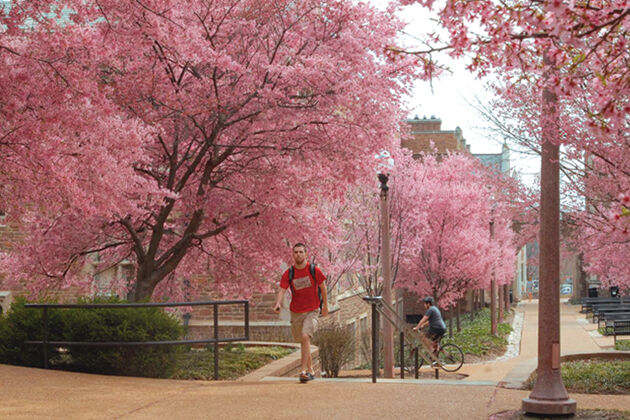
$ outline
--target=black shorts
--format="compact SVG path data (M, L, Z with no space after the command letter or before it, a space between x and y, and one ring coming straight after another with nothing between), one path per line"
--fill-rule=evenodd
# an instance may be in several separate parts
M429 327L429 329L427 333L427 337L432 340L436 341L441 337L445 335L446 331L445 329L439 328L433 328Z

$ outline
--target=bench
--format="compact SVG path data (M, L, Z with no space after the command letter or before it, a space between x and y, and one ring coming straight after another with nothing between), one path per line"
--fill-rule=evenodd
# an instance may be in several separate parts
M618 313L623 312L630 311L630 304L607 304L601 305L593 306L592 315L592 322L599 322L599 318L601 318L604 313Z
M580 312L585 313L591 312L593 305L600 304L610 304L621 303L621 299L619 297L615 298L603 298L597 297L599 298L582 298L581 303L581 308Z
M613 335L613 327L614 321L621 321L630 320L630 311L627 312L613 313L608 313L604 314L604 316L599 319L598 324L598 329L602 327L603 322L604 335Z
M612 327L614 338L614 343L616 347L617 340L617 336L620 335L630 335L630 319L626 320L613 320L612 323L613 323Z

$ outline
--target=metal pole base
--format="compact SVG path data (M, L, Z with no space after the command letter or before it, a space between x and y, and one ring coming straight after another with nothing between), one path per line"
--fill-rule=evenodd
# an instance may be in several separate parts
M522 399L522 408L525 413L551 415L570 415L576 413L576 401L572 399L560 400L547 400L535 399L531 397Z

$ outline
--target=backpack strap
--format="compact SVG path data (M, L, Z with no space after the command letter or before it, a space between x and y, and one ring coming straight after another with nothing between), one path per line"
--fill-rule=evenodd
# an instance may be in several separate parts
M293 284L294 274L294 267L292 266L288 269L288 273L289 285L291 289L292 294L295 295L296 292Z
M316 291L319 302L319 306L320 312L321 313L322 306L323 302L321 293L321 289L317 283L316 277L316 273L315 269L316 265L314 264L309 264L309 269Z

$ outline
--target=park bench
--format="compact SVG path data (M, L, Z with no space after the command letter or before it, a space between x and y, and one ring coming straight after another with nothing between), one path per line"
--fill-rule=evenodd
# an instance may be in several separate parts
M592 313L592 322L599 322L599 318L605 313L619 313L623 312L630 311L630 304L604 304L602 305L593 306Z
M630 312L622 312L620 313L614 313L606 314L604 318L600 319L601 323L597 328L603 328L604 332L604 335L613 335L613 328L616 321L630 321Z
M591 312L593 304L609 304L620 303L621 301L620 297L612 298L596 297L598 298L582 298L581 303L581 308L580 312L587 313Z
M598 324L598 328L602 326L600 325L606 321L609 321L615 319L622 319L627 317L630 318L630 309L622 309L624 310L602 312L598 314L597 320Z
M614 320L613 323L612 327L614 338L614 342L616 346L617 340L617 336L620 335L630 335L630 320Z

